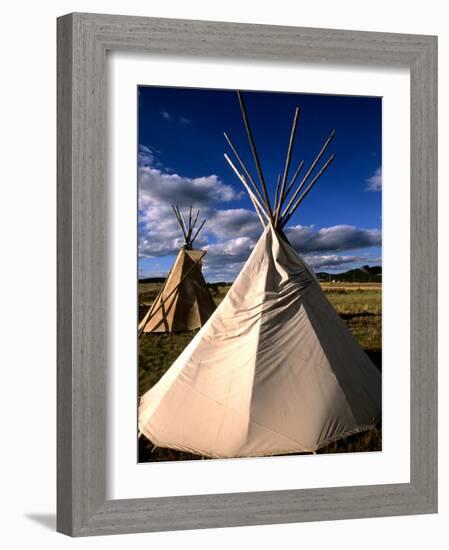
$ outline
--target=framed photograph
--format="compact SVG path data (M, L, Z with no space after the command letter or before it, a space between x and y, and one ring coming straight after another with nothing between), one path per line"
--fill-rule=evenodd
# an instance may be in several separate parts
M381 451L381 110L382 98L376 97L239 91L141 86L138 90L138 114L139 341L139 462L186 460L198 458L236 458L322 452ZM333 178L323 176L339 154L340 171L333 167ZM324 134L324 126L327 133L313 152L314 135ZM235 133L236 138L217 132L217 126ZM312 190L319 180L321 193ZM232 157L221 153L225 145ZM246 129L249 142L244 148Z
M203 528L428 513L437 511L437 216L437 37L71 13L58 19L58 531L74 536Z

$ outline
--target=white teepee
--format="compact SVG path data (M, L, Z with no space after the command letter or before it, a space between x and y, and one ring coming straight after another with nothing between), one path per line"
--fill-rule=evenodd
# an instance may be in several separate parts
M282 215L281 210L302 166L297 171L288 188L286 183L298 112L295 116L283 179L279 178L273 207L261 195L267 193L242 98L238 95L261 183L261 190L256 186L237 154L238 159L250 182L232 166L247 189L264 226L263 233L238 277L215 312L158 383L140 398L139 429L153 444L212 457L233 457L260 456L314 451L340 438L373 427L381 411L381 375L328 301L312 271L288 243L282 230L296 203L300 203L333 158L328 161L298 199L296 191ZM332 134L298 188L302 188L332 138Z

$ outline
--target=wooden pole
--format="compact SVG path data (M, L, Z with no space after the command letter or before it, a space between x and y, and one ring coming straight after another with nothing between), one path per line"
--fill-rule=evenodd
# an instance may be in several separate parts
M180 222L177 212L175 208L175 205L171 205L173 211L177 220L179 225L181 225Z
M193 234L193 229L195 228L198 218L200 211L200 209L198 209L196 215L192 224L192 232Z
M284 197L284 202L288 197L291 191L298 176L301 171L304 164L304 160L302 160L299 165L295 173L286 190ZM280 212L281 206L279 203L276 209L276 213Z
M251 175L236 150L227 134L224 131L224 136L230 147L240 164L244 172L252 186L254 191L258 197L261 202L264 202L264 199L263 199L259 189L253 179Z
M275 213L277 212L279 195L279 190L281 178L280 174L278 174L277 182L276 187L275 194L274 203L273 207L275 211Z
M196 238L204 225L205 225L206 221L206 219L204 219L202 223L200 225L194 236L191 240L190 242L193 247L193 243Z
M319 161L323 155L328 146L332 140L335 134L335 130L333 130L324 144L322 148L315 159L290 200L281 217L283 218L289 210L291 206L294 202L307 181L309 177L316 165Z
M192 233L192 226L191 228L192 222L192 206L191 204L189 211L189 223L188 228L189 232L188 234L189 240Z
M293 206L289 212L285 212L285 216L281 220L281 228L283 228L289 220L296 210L300 204L311 190L314 184L315 184L335 158L336 154L333 154L327 161L318 173L313 179L297 201Z
M287 153L282 181L279 199L279 206L276 211L274 221L274 226L277 227L279 217L279 213L283 203L285 194L285 187L291 160L292 151L295 138L297 123L299 115L299 107L296 107L295 113L292 125L289 143Z
M187 243L185 244L189 244L189 240L188 236L187 225L185 221L184 217L178 206L178 213L181 221L184 228Z
M266 218L269 223L270 220L268 215L259 202L256 196L252 192L243 175L240 174L227 155L225 154L225 158L240 180L248 193L250 198L257 213L261 222L262 226L265 228L266 225L260 212L262 212Z
M243 98L239 91L237 91L237 94L243 118L244 122L250 145L256 166L259 178L262 188L265 199L266 207L268 210L270 221L273 222L273 214L265 181L258 156L249 122Z
M261 223L264 229L266 226L263 217L256 202L253 201L253 205ZM245 179L243 175L242 176L242 180L245 181ZM252 198L250 195L250 199ZM264 215L266 216L265 212ZM268 220L268 217L267 218Z
M288 197L293 187L296 180L304 165L304 160L302 160L299 165L287 189L285 194L284 201Z
M183 226L182 220L180 218L179 213L175 206L176 205L171 205L174 212L177 220L182 230L185 242L187 242L187 236Z
M255 195L254 195L245 179L238 171L232 162L225 153L224 156L228 163L236 174L244 186L248 193L263 226L265 229L265 224L260 214L259 209L264 215L267 219L268 222L270 222L270 218Z

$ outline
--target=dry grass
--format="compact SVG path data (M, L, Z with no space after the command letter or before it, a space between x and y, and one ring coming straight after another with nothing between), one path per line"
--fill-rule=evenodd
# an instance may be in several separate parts
M382 308L381 289L381 285L377 283L368 283L364 284L356 283L339 283L329 284L327 283L322 285L324 291L335 309L348 325L351 331L363 348L368 352L373 352L380 353L382 347L381 336Z

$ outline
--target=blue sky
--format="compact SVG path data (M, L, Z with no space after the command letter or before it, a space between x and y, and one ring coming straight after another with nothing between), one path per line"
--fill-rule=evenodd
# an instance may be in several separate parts
M195 245L207 250L203 269L207 280L233 281L260 235L261 227L251 202L241 184L224 159L225 152L232 156L222 132L227 133L255 179L256 174L235 91L155 87L138 87L139 152L139 277L164 276L170 268L182 241L182 234L170 206L175 202L186 212L191 204L201 210L200 218L208 218L203 231ZM277 176L283 169L292 121L296 105L301 108L290 173L292 174L301 160L305 160L304 174L332 130L336 129L336 135L316 170L335 152L336 158L290 220L286 233L292 245L318 271L339 272L366 264L378 266L381 262L381 98L260 92L243 92L265 179L273 195Z

